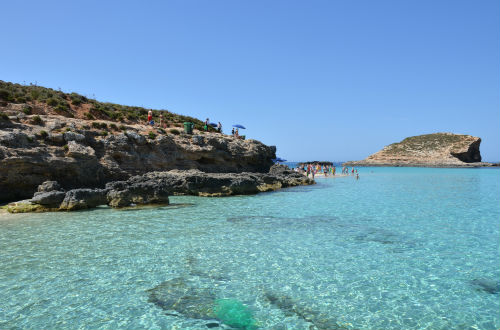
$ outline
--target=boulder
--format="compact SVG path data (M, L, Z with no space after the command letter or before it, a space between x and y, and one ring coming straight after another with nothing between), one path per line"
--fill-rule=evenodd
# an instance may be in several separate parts
M21 200L23 201L13 202L8 204L7 207L7 211L10 213L24 213L39 212L43 212L50 211L50 209L48 209L42 205L33 203L29 200Z
M108 204L113 207L123 207L128 206L131 204L168 204L169 200L168 196L169 192L168 186L151 181L141 182L122 185L124 184L111 185L114 189L108 191L107 196Z
M64 133L64 140L68 142L71 141L81 142L85 141L85 135L69 131L69 132Z
M66 195L66 193L61 191L50 191L48 192L37 192L31 200L32 203L42 205L49 208L58 208L64 199Z
M107 190L103 189L75 189L67 192L60 206L60 210L65 210L70 211L82 209L92 208L101 205L105 205L107 202L106 193L107 195Z
M68 153L67 151L68 156L75 158L86 158L88 159L95 158L95 151L92 147L81 144L74 141L69 141L68 144Z
M56 181L46 181L44 182L38 186L37 191L40 192L60 191L62 191L62 190L58 182Z

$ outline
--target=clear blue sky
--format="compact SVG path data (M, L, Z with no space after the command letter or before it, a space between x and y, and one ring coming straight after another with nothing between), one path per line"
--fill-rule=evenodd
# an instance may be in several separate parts
M500 2L496 0L378 0L350 1L198 0L174 1L7 1L2 3L0 67L0 79L20 83L36 82L40 85L95 96L98 100L161 109L222 122L226 130L235 122L247 126L246 135L278 147L278 156L291 160L359 160L389 144L409 136L437 132L452 132L480 136L483 140L481 149L484 160L500 161Z

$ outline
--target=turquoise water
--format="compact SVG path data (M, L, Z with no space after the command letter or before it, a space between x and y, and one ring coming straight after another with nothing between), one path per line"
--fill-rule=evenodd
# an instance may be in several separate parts
M222 198L171 197L172 206L137 210L115 210L103 208L83 212L18 215L0 215L0 329L76 328L81 329L207 329L218 322L189 317L186 309L166 310L151 301L151 290L162 284L185 283L187 292L211 295L194 301L210 304L211 299L230 299L240 302L250 310L258 329L500 329L500 169L361 168L359 182L352 177L319 179L315 186L293 188L259 195ZM214 328L231 328L226 323Z

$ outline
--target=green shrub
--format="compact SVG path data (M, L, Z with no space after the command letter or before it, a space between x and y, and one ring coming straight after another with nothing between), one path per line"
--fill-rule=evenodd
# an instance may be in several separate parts
M67 132L71 131L71 129L72 128L68 127L66 129Z
M100 122L94 122L96 121L92 122L92 127L97 129L101 128L102 129L107 129L107 127L108 127L106 123Z
M138 115L137 114L133 112L129 112L128 114L127 112L126 118L133 121L133 120L137 120L138 119Z
M100 134L102 136L107 136L108 134L108 132L106 131L101 131Z
M71 93L70 95L71 103L74 105L80 105L83 101L82 96L76 93Z
M180 131L176 129L171 129L170 132L171 134L178 135L180 134Z
M96 118L89 112L87 112L86 114L85 112L85 116L88 120L92 120Z
M7 101L11 101L12 99L12 97L11 92L5 89L0 89L0 99Z
M26 115L30 115L32 112L32 108L29 106L25 106L23 107L23 111Z
M109 125L112 130L118 130L118 128L116 124L112 123Z
M67 144L63 146L63 149L66 153L69 149L69 148Z
M150 131L148 134L149 139L155 140L154 139L156 138L156 134L154 132Z
M31 118L31 122L36 125L42 125L43 123L43 121L39 115L36 115Z
M7 121L9 121L9 119L8 115L2 112L0 112L0 120Z
M30 91L31 98L34 100L37 100L40 96L41 95L40 91L39 91L35 89L34 89Z
M48 133L44 130L41 130L39 133L40 137L44 139L48 137Z
M29 136L27 136L27 138L28 142L32 143L33 141L33 137Z
M90 127L89 125L83 125L82 128L83 129L87 130L91 128Z
M127 130L126 126L122 125L119 126L120 130L124 131Z
M48 98L46 101L47 105L52 106L54 106L58 105L59 101L58 103L57 99L50 97L52 98Z

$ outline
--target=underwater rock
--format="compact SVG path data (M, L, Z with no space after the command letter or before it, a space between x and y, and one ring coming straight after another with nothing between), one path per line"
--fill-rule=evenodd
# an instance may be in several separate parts
M167 311L174 311L187 318L206 320L214 319L215 315L213 310L216 297L213 291L207 288L194 286L193 283L182 278L176 278L166 281L149 291L149 296L148 301Z
M286 295L270 292L266 292L265 297L269 302L272 305L278 308L287 316L291 316L295 315L300 318L310 323L318 330L339 330L348 329L338 324L339 323L335 319L326 313L314 310L305 305L294 300Z
M208 328L213 328L220 327L220 324L216 322L209 322L211 323L207 323L206 326Z
M471 281L470 282L472 286L476 288L476 290L486 292L490 294L496 294L500 293L500 282L490 279L481 278L479 279L475 279Z

